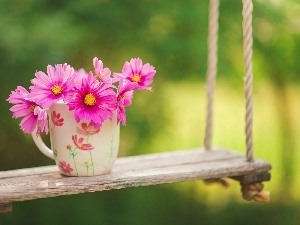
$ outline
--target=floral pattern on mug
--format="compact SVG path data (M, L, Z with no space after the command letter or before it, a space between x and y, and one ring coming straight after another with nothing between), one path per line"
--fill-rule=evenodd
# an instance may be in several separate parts
M64 123L64 118L59 117L62 115L60 113L56 113L56 111L53 111L51 114L51 119L55 127L56 126L62 126Z
M72 147L69 143L66 147L66 148L69 152L69 155L73 158L73 162L75 167L76 174L78 175L78 172L76 164L75 157L77 154L77 150L76 152L77 148L76 146L73 150Z
M71 174L71 173L73 170L70 165L71 164L69 164L64 161L60 161L59 164L60 169L65 173Z
M112 131L111 136L111 146L110 151L106 154L108 154L109 160L107 166L105 166L105 168L108 172L108 168L110 167L111 160L113 156L113 142L114 144L113 135L113 131L111 128L111 133ZM110 122L112 128L112 121L110 118Z
M93 162L89 163L90 162L84 162L82 165L86 168L87 176L89 172L90 167L91 168L93 169L93 176L94 174L94 166Z
M75 157L78 153L76 150L78 149L84 151L89 151L90 159L90 163L86 162L85 161L82 165L87 168L87 174L88 176L89 169L92 168L93 174L94 176L94 163L92 155L92 153L91 151L95 148L89 143L82 143L84 142L84 138L82 137L78 138L77 135L72 135L72 139L75 146L75 148L73 149L71 144L69 144L65 147L69 150L70 157L71 155L73 158L73 160L75 167L77 175L78 173L75 158Z
M85 138L79 138L78 140L77 135L72 135L72 138L73 142L77 148L81 150L88 151L92 150L95 148L89 143L85 143L85 144L83 143L84 139Z
M101 128L96 128L92 123L91 121L89 124L88 124L84 122L82 124L81 122L81 127L76 127L77 131L77 133L87 136L99 133L100 129Z

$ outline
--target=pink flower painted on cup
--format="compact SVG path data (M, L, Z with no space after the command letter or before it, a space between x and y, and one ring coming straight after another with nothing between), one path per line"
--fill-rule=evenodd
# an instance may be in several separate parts
M60 161L59 166L61 170L65 173L71 174L71 173L73 170L70 165L71 164L69 164L64 161Z
M82 124L81 122L81 127L76 127L77 131L77 133L87 136L92 135L98 133L99 133L100 129L101 128L96 128L91 122L88 124L84 122Z
M89 143L83 143L84 139L85 138L79 138L78 140L77 135L72 135L72 138L73 142L77 148L81 150L88 151L92 150L95 148Z
M57 126L62 126L64 123L64 118L59 117L61 116L60 113L56 113L56 111L53 111L51 114L51 119L54 125Z

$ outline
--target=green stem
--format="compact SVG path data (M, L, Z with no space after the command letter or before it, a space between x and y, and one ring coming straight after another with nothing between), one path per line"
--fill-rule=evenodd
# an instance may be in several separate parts
M76 146L75 149L73 150L73 152L71 152L71 154L73 158L74 166L75 166L76 172L78 177L78 170L77 170L77 166L76 167L75 156L77 155L77 153L75 153L75 151L77 148ZM72 150L71 151L72 151Z
M91 165L93 169L93 176L94 174L94 167L92 155L91 151L89 151L90 155L91 163Z
M110 118L111 128L111 149L109 150L111 150L109 154L110 157L109 160L107 168L109 167L112 157L113 153L113 130L112 121Z
M90 152L91 165L93 169L93 176L94 174L94 165L91 151L90 149L89 154ZM87 137L87 143L89 143L89 134Z

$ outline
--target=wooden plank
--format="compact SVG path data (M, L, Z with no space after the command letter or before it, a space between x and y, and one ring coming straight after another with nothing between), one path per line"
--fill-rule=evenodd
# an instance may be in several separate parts
M240 176L231 177L232 179L237 180L242 184L250 184L264 181L268 181L271 180L271 174L268 172L262 172L260 173L253 173Z
M190 150L186 150L171 152L156 153L144 155L130 156L118 158L115 164L114 171L133 170L145 169L146 168L163 167L172 165L176 164L177 165L184 164L199 163L207 161L220 160L237 157L241 157L243 155L239 154L237 155L231 152L225 150L219 149L209 152L202 149L194 149ZM29 175L33 175L49 173L58 172L57 166L44 166L40 167L21 169L6 171L0 171L0 179L4 178L25 176Z
M6 178L20 177L32 175L43 174L57 172L59 171L57 166L53 165L55 166L44 166L32 168L19 169L6 171L0 171L0 180Z
M41 198L45 198L58 196L115 189L143 186L202 179L208 179L226 177L236 177L254 173L258 174L268 172L271 168L270 164L262 160L257 159L252 163L245 162L245 155L236 152L217 149L210 151L204 151L202 148L182 151L159 153L145 155L125 157L117 159L114 169L110 174L90 177L67 177L59 174L56 166L52 166L37 168L32 168L21 170L0 172L0 203L15 201L20 201Z

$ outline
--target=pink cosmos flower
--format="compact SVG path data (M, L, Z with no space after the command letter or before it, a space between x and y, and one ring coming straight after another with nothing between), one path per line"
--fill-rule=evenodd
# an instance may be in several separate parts
M48 127L47 116L46 111L41 108L34 102L30 100L29 95L30 93L24 88L20 86L18 86L15 91L12 91L8 99L6 100L10 103L15 105L10 108L10 109L13 113L12 117L15 118L24 117L21 122L20 126L24 133L32 133L36 127L37 125L37 135L39 135L41 131L45 131L45 133L48 133Z
M74 97L68 104L70 110L74 110L74 115L76 122L83 120L90 120L96 128L99 128L106 119L111 118L114 110L116 110L116 95L109 85L105 83L97 81L91 72L87 75L87 78L83 78L81 86L75 86L72 90L72 95Z
M92 135L98 133L99 133L100 129L99 128L95 128L94 126L91 122L88 124L84 122L85 123L81 123L81 127L76 127L77 131L77 133L87 136Z
M78 85L81 86L83 78L85 77L86 78L88 74L85 70L86 69L81 68L77 70L74 70L74 85Z
M126 61L122 69L122 73L114 73L114 77L111 79L111 72L108 68L104 67L102 61L95 57L93 60L94 72L87 73L83 68L76 71L69 64L58 64L54 67L50 65L47 66L47 74L41 71L35 72L35 78L31 80L32 85L29 92L24 88L20 86L14 91L10 95L7 101L14 105L10 109L13 113L13 118L23 117L19 127L26 133L32 133L36 127L37 136L43 131L48 132L48 125L46 109L52 106L52 104L59 101L63 101L69 106L69 110L73 110L76 122L83 120L88 121L77 128L77 133L84 135L91 135L99 132L102 124L106 119L112 118L115 109L117 113L117 123L121 122L125 127L126 123L126 112L125 108L132 104L133 90L151 90L151 85L156 72L154 67L148 63L144 64L140 58L132 58L130 62ZM59 113L51 112L51 121L57 126L63 126L64 120ZM83 139L79 139L77 143L84 145L89 148L88 144L82 144ZM119 81L119 86L118 88L112 84ZM113 90L117 90L117 95Z
M132 103L133 94L133 90L139 89L139 85L138 84L134 82L130 82L125 84L124 83L123 81L120 81L118 89L117 102L117 120L118 124L120 121L124 127L126 124L126 112L125 107L127 107L131 105Z
M36 106L34 111L34 115L38 116L37 117L37 133L35 134L39 135L41 133L39 132L45 131L46 134L48 134L48 123L46 110L45 110L38 106Z
M86 151L92 150L95 148L89 143L84 144L84 142L83 144L84 138L81 138L77 139L77 135L72 135L72 138L73 142L76 146L78 148L81 150L88 150Z
M139 85L139 89L146 89L151 90L151 87L149 87L153 81L153 78L156 72L156 71L153 66L148 63L147 63L143 65L143 63L141 59L137 58L132 58L129 63L127 60L123 66L122 73L114 73L114 77L118 79L124 79L130 82L134 82L138 84Z
M71 173L73 170L70 165L71 164L69 164L64 161L60 161L59 164L60 169L65 173L71 174Z
M64 118L59 117L61 116L60 113L56 113L56 111L53 111L51 114L51 119L54 125L57 126L62 126L64 123Z
M44 108L49 108L53 103L58 101L63 100L68 96L70 89L72 89L74 85L74 69L70 66L66 64L59 64L54 67L50 65L47 66L47 76L44 72L40 71L35 73L36 78L32 79L31 82L34 85L30 87L31 92L30 96L34 102L40 105Z
M93 60L94 69L96 78L100 81L104 82L108 84L111 84L112 82L111 76L111 72L109 68L106 67L104 68L102 61L95 57Z

